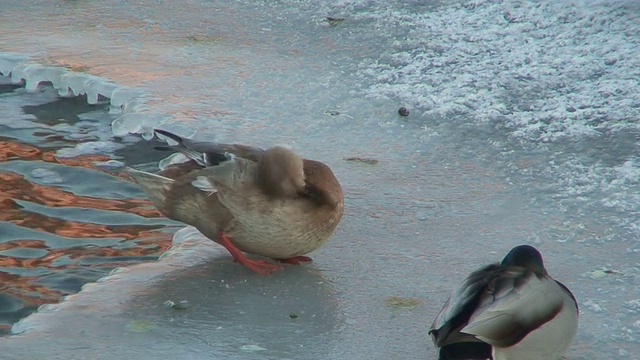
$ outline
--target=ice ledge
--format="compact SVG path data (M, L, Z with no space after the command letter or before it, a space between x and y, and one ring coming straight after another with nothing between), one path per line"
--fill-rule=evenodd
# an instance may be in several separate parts
M113 135L122 136L130 134L140 134L147 139L151 137L154 129L170 119L168 115L155 112L152 107L145 104L151 99L149 92L145 88L120 86L108 79L84 73L72 71L63 67L47 66L36 63L27 55L12 53L0 53L0 77L5 77L13 84L24 85L27 92L36 92L41 84L50 83L58 92L61 97L69 97L86 95L88 104L95 104L107 102L111 105L110 113L121 114L111 124Z
M192 227L186 227L176 232L173 239L173 246L155 262L144 263L113 269L110 274L93 283L85 284L79 293L61 298L60 303L42 305L37 311L13 325L12 330L13 335L21 334L16 341L22 336L37 336L58 333L65 324L77 322L77 314L80 309L90 310L83 312L83 327L98 329L100 324L91 324L92 321L100 322L104 316L114 317L131 298L149 289L152 284L164 279L172 273L200 265L209 261L213 258L225 255L225 251ZM11 343L14 336L0 339L0 344Z

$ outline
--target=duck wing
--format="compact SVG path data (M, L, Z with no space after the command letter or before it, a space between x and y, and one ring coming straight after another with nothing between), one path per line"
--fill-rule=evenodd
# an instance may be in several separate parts
M530 271L514 266L506 269L490 281L481 294L477 307L471 315L467 324L462 328L461 332L474 335L478 338L494 346L503 347L509 347L515 345L530 333L554 318L563 308L564 300L562 291L555 281L547 275L540 276Z
M480 269L470 274L463 282L451 295L434 321L429 333L432 337L434 344L438 347L442 347L449 344L460 342L478 341L473 335L461 333L461 329L468 324L471 318L477 310L480 304L486 290L494 279L497 278L502 270L498 264L491 264Z
M239 144L228 144L213 142L198 141L181 137L165 130L156 129L155 133L162 135L176 142L176 145L158 146L154 148L161 150L172 150L180 152L201 166L205 167L210 166L215 166L230 159L229 154L249 160L257 162L264 152L262 148Z

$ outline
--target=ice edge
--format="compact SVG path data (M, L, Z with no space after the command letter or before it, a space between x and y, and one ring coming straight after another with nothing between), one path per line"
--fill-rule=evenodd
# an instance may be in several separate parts
M73 71L63 67L42 65L34 61L27 55L12 53L0 53L0 75L9 79L12 84L23 85L27 92L36 92L41 84L49 83L58 91L58 95L62 97L70 97L86 95L88 104L96 104L108 101L111 107L109 113L120 114L110 125L114 136L124 136L130 134L140 134L147 139L154 129L171 118L167 115L155 112L147 103L151 98L151 94L143 88L121 86L105 78L85 73Z

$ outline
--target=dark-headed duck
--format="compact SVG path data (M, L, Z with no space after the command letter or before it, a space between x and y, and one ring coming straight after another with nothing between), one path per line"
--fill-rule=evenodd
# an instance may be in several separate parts
M500 263L492 264L471 273L451 296L435 320L430 331L434 343L439 349L439 360L467 359L520 360L558 360L566 351L572 342L577 331L578 321L578 306L575 298L569 289L549 275L544 266L542 256L538 250L528 245L521 245L512 249Z

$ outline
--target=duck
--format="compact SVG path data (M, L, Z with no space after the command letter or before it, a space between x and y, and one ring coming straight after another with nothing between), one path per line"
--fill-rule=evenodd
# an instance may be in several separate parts
M162 129L154 129L154 136L161 135L176 144L155 147L160 150L170 150L185 154L186 161L169 165L159 172L154 173L128 168L127 172L146 194L157 209L168 218L193 226L208 238L225 247L235 261L260 274L266 275L283 268L282 263L296 265L312 261L308 254L322 246L333 234L344 213L344 195L340 184L329 166L319 161L301 158L288 146L274 146L266 149L245 145L200 141L182 137ZM251 258L244 253L267 257L276 262Z
M575 297L568 287L550 276L544 266L542 255L535 247L528 245L519 245L510 250L500 263L491 264L471 273L451 295L435 319L429 332L435 345L439 351L439 360L542 360L557 360L565 353L575 337L578 327L579 308Z

